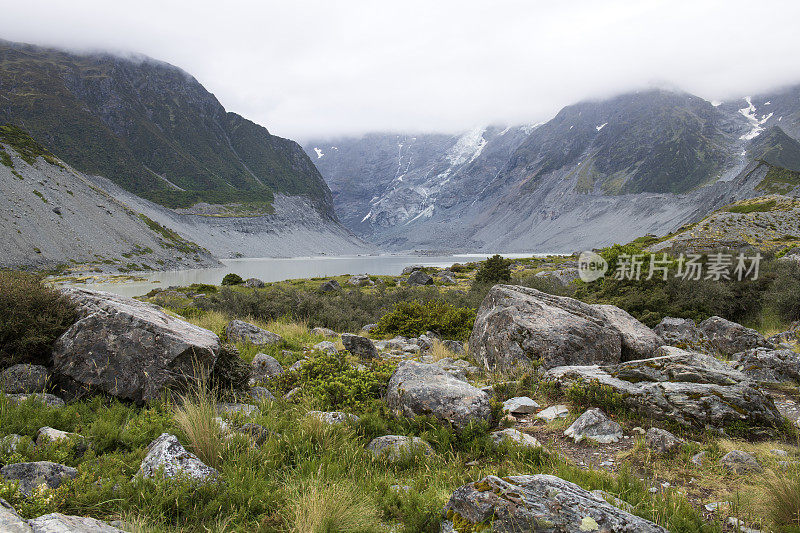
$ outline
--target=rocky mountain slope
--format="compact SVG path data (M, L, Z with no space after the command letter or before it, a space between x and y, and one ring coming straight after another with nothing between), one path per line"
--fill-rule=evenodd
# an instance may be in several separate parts
M173 66L145 57L132 59L103 54L81 55L0 40L0 122L21 129L61 162L70 174L91 185L83 185L110 199L109 193L128 210L142 213L156 225L163 224L179 239L192 241L219 257L308 255L319 253L356 253L371 249L339 224L333 209L331 192L313 163L296 142L272 135L264 128L233 113L226 112L217 99L187 73ZM103 233L101 224L88 228L64 222L62 230L31 233L17 251L3 258L5 265L51 265L72 260L84 262L97 255L118 257L130 253L128 236L118 240ZM40 206L23 195L17 199L17 208L30 209L29 228L43 228L51 222L38 219ZM70 207L81 221L97 222L93 209L67 198L52 199ZM34 164L43 181L64 181L55 166ZM164 262L146 262L149 267L203 264L203 260L182 263L158 257ZM6 169L0 177L19 188ZM23 251L34 247L43 251L32 256ZM3 246L16 250L14 242L3 242ZM155 249L150 242L141 247Z
M358 138L310 141L305 148L330 185L343 223L360 235L384 246L405 249L566 252L628 240L644 233L665 234L735 200L757 195L757 181L751 164L763 160L775 169L794 170L800 161L800 146L795 138L800 110L800 89L792 88L727 104L712 103L690 94L656 90L628 94L602 101L584 102L563 108L551 121L537 125L511 128L479 127L460 136L375 134Z
M0 242L0 268L27 265L39 268L51 268L57 265L91 264L93 268L134 270L186 268L217 265L218 261L207 250L126 206L93 184L86 176L51 155L22 131L8 126L0 126L0 224L4 235Z

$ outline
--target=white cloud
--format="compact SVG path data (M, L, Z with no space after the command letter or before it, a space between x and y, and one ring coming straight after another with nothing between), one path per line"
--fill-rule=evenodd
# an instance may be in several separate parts
M795 21L800 17L800 3L790 0L765 0L757 5L739 0L539 1L405 0L401 2L300 0L292 2L229 2L149 0L127 1L74 0L69 2L30 0L2 6L0 38L83 49L98 49L139 52L180 66L200 80L228 108L268 127L275 134L301 138L379 130L460 131L486 122L533 123L548 118L561 107L575 101L653 85L671 84L709 99L724 100L800 80L800 40L796 39ZM754 11L768 15L768 29L759 32Z

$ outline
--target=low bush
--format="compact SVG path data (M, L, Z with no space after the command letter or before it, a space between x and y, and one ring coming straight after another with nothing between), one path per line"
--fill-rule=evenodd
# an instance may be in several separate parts
M233 273L227 273L223 278L221 284L224 286L231 286L240 285L244 283L243 278L237 274Z
M475 309L454 306L440 300L433 300L424 302L414 301L398 303L393 310L379 319L377 328L373 330L373 334L379 336L393 336L400 335L410 337L418 336L428 331L432 331L443 337L450 339L466 340L470 335L476 315Z
M511 279L511 275L510 266L512 261L505 259L497 253L493 256L480 264L480 267L477 272L474 281L477 283L487 283L491 284L498 283L508 283Z
M0 272L0 369L19 363L46 363L50 356L53 343L77 318L74 304L66 297L57 291L43 284L40 276L30 274L13 272Z

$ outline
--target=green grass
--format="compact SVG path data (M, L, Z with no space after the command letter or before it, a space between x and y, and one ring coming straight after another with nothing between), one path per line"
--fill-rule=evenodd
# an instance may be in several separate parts
M758 212L771 212L777 203L775 200L768 200L770 201L748 203L744 203L728 207L724 210L732 213L747 214Z

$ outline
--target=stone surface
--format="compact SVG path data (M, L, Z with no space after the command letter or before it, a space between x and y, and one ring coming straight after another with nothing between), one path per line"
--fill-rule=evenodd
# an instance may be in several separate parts
M241 403L220 403L216 405L218 414L226 414L230 415L241 414L245 416L252 416L259 413L259 410L257 406L251 404Z
M754 457L749 453L738 450L734 450L729 452L720 459L720 464L730 471L738 474L763 472L763 469Z
M662 342L656 334L625 312L612 306L589 305L571 298L551 295L530 288L506 285L496 285L489 292L480 306L470 339L470 351L487 369L508 370L519 364L528 365L540 360L545 368L573 364L616 363L625 360L649 357Z
M28 394L8 394L7 397L12 403L17 404L27 401L29 399L40 402L50 407L60 407L65 405L64 400L52 394L46 393L32 393Z
M538 272L535 277L549 280L561 286L567 286L573 281L579 279L578 268L567 268L565 269L549 270Z
M45 445L51 442L55 442L63 440L68 440L83 441L84 437L76 433L66 432L50 427L41 427L36 434L34 440L37 446Z
M800 354L788 349L773 350L768 348L756 348L740 353L734 354L731 359L739 370L754 381L777 383L790 381L800 383Z
M336 411L327 412L317 411L309 411L306 416L316 418L326 424L335 425L343 424L347 422L357 422L360 418L357 416L352 414Z
M386 397L387 405L399 416L413 417L420 415L429 415L444 421L448 421L459 427L464 427L472 421L479 420L491 421L491 412L489 398L487 394L467 383L456 378L437 365L433 364L425 364L408 360L400 363L389 382Z
M32 530L27 521L20 517L9 503L5 499L0 499L0 532L7 533L32 533Z
M425 272L420 270L417 270L410 274L406 281L408 285L416 286L433 285L434 283L433 278Z
M586 366L567 366L550 369L545 374L545 379L557 381L562 386L580 381L586 383L595 381L612 389L632 409L647 417L660 420L669 420L685 426L708 427L721 429L733 424L744 424L754 430L771 432L782 424L782 416L769 396L758 389L741 373L710 356L671 348L672 355L602 367L596 365Z
M329 280L322 283L319 288L319 291L324 293L328 292L332 292L341 291L341 287L339 283L335 280Z
M542 445L536 438L531 435L524 433L512 428L502 429L491 433L490 436L495 444L499 444L505 441L510 441L523 446L530 447L537 447Z
M69 516L58 513L51 513L29 521L33 533L124 533L124 531L99 520L89 517Z
M457 355L462 355L466 353L465 347L462 341L444 339L441 342L446 348L452 352Z
M564 435L572 438L577 443L586 439L591 440L599 444L608 444L617 442L622 438L623 434L620 425L610 419L598 408L587 409L580 417L579 416L571 426L564 431Z
M705 334L712 349L721 355L728 356L754 348L761 347L773 348L774 346L755 330L748 328L736 323L717 316L713 316L700 323L699 328Z
M261 280L257 278L248 278L244 283L245 287L252 288L263 288L266 284Z
M374 283L367 274L360 274L358 275L354 275L349 278L347 283L352 286L361 287L374 285Z
M461 529L479 524L484 525L486 532L501 533L554 532L565 533L608 532L631 533L668 533L665 529L616 507L599 497L574 484L552 475L511 476L503 478L488 476L477 482L465 484L454 492L445 507L446 516L451 525L454 521Z
M665 344L685 348L698 348L709 341L704 333L700 330L692 319L664 317L659 324L654 327L654 332L664 340Z
M229 342L241 342L250 343L257 346L277 345L283 342L283 338L276 334L254 325L240 320L232 320L226 327L225 331Z
M311 334L322 336L328 338L338 338L339 334L332 330L328 328L320 327L316 327L311 330Z
M558 418L566 418L569 413L568 407L564 405L559 404L559 405L552 406L542 410L535 415L535 419L536 418L543 420L547 422L551 422Z
M174 435L164 433L148 445L147 454L141 464L137 475L152 478L160 471L167 478L183 477L200 482L214 481L218 476L218 472L213 468L204 464L200 459L185 449Z
M251 364L253 375L253 379L256 381L260 381L274 378L284 373L284 370L279 361L272 356L262 353L257 353Z
M221 347L219 339L214 333L169 315L157 306L121 296L80 288L62 289L77 305L80 319L57 340L53 349L54 373L66 376L78 383L104 392L116 397L140 402L160 398L165 390L196 381L202 375L211 375Z
M250 395L253 400L258 402L267 401L276 401L275 397L269 390L264 387L259 387L258 386L250 388Z
M411 265L404 267L401 273L403 275L409 275L417 271L424 270L424 265Z
M386 435L374 439L367 445L367 450L377 457L384 457L391 462L397 461L409 455L413 454L432 455L434 452L430 445L419 437L412 437L397 435Z
M511 413L512 415L536 413L540 408L539 404L529 397L514 397L503 402L503 410Z
M48 461L38 461L40 462L16 463L9 464L0 469L0 477L8 481L19 481L18 489L24 495L30 497L35 489L44 483L50 488L55 489L59 487L63 479L68 478L74 478L77 474L77 469Z
M313 346L313 350L321 351L330 354L336 354L338 350L337 349L335 343L328 341L321 341Z
M376 358L379 356L378 351L371 340L365 337L345 333L340 336L345 349L355 356L365 360Z
M649 429L645 435L645 442L648 448L657 453L668 453L680 447L685 441L682 439L677 437L670 432L663 429L653 427Z
M3 370L0 374L0 389L8 394L15 394L38 393L44 392L51 379L51 374L44 366L28 364L17 364Z
M16 434L12 434L0 437L0 453L6 453L10 454L16 451L22 442L24 438L20 435Z

